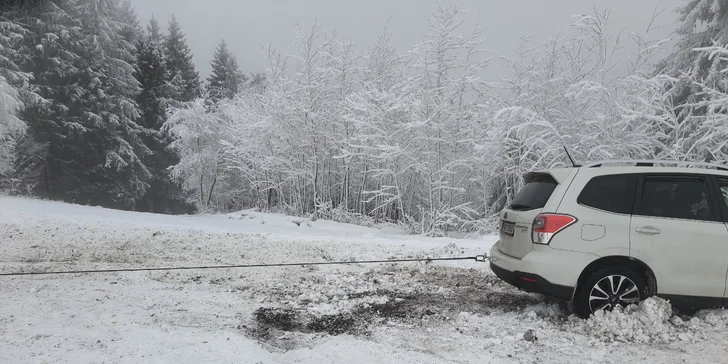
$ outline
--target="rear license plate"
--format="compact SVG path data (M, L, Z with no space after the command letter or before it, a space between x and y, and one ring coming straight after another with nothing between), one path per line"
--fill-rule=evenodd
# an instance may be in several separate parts
M503 222L500 230L502 234L509 236L514 236L515 227L514 223L507 222Z

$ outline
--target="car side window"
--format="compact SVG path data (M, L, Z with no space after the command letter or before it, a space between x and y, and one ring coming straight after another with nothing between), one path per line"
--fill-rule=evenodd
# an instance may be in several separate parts
M586 206L606 211L623 214L631 214L633 206L635 192L638 179L638 174L617 174L613 175L605 175L592 178L585 186L577 199L577 203Z
M728 179L719 178L718 180L721 196L718 197L723 201L725 206L728 207Z
M710 204L710 194L705 178L698 176L651 176L647 175L644 179L643 189L641 198L638 202L638 211L640 215L669 218L696 220L715 221Z

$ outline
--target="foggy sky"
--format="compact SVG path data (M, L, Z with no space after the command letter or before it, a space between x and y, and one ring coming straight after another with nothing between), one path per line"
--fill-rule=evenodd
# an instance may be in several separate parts
M293 50L291 45L295 40L294 24L298 23L307 28L317 19L325 29L336 27L340 35L353 40L361 51L371 45L388 20L393 42L403 52L413 45L422 41L428 18L432 13L437 0L132 0L144 27L153 14L164 30L173 12L187 37L188 43L194 54L194 61L202 78L206 78L210 71L210 60L217 45L223 37L236 56L241 69L245 73L263 71L266 67L266 60L260 47L271 41L275 48L285 53ZM615 34L622 30L643 32L656 6L669 9L658 20L658 25L666 26L653 34L657 37L664 38L674 31L676 15L674 9L684 4L684 0L538 0L465 0L464 7L470 11L466 18L467 24L473 24L478 19L488 39L484 46L491 52L490 56L511 55L517 50L521 36L530 35L534 46L558 34L560 26L564 34L574 20L571 15L590 13L592 5L613 6L610 28ZM495 62L484 74L490 82L506 75L500 62Z

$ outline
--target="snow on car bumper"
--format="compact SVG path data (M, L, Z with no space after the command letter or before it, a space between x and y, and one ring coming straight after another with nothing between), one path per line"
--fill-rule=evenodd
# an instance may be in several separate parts
M562 300L571 301L578 278L585 267L597 258L587 254L553 249L547 246L535 246L531 252L521 259L514 258L506 255L499 251L498 244L495 244L489 254L491 270L502 280L525 291L542 294Z

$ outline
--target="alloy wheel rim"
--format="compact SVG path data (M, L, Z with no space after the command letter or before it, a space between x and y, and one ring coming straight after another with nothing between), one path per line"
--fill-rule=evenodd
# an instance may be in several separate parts
M639 290L636 284L630 278L620 275L609 275L598 281L591 290L589 298L589 305L591 312L603 310L610 310L618 305L625 307L631 304L637 304L640 300Z

